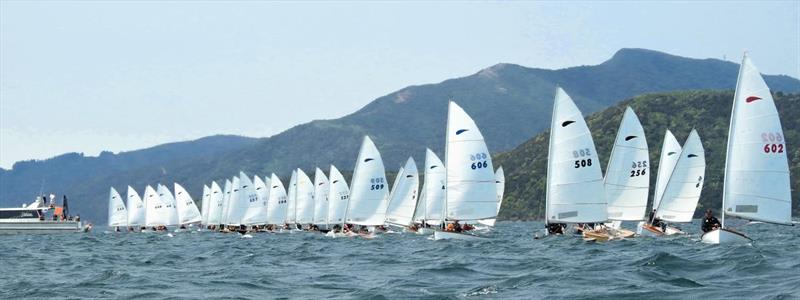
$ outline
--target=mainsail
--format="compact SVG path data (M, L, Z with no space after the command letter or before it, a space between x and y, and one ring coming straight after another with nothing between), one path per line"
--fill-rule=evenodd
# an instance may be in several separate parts
M300 169L297 169L296 207L297 211L296 222L298 224L311 224L314 220L314 210L315 206L314 201L314 184L306 173Z
M316 167L314 181L314 221L313 223L317 225L324 225L328 224L328 209L329 205L328 196L330 185L329 187L329 182L323 171Z
M653 207L654 209L658 207L663 196L663 193L680 155L682 149L680 144L674 136L671 131L667 130L664 137L662 148L660 156L658 173L656 181L656 185L654 193L654 200Z
M112 227L115 226L127 226L127 218L128 214L124 203L119 193L111 186L110 190L108 208L108 225Z
M328 210L328 224L339 224L343 223L349 199L350 191L346 181L340 172L335 166L331 165L330 172L330 186L328 194L329 205Z
M608 219L602 174L596 150L591 134L580 111L566 92L558 86L556 91L550 135L548 158L546 200L546 222L551 223L597 223L604 222Z
M410 226L413 222L413 218L417 205L418 200L417 196L419 184L418 172L415 161L410 156L405 165L397 175L397 179L388 204L386 215L386 223L401 226Z
M744 55L740 69L731 116L728 140L723 193L723 209L725 214L751 220L787 225L791 224L791 191L786 144L778 112L769 89L762 77L747 55Z
M656 217L669 222L690 222L695 211L703 188L705 168L706 165L703 145L696 130L692 130L689 135L686 141L667 184L666 184L663 196L657 208Z
M221 224L221 220L223 204L224 192L216 182L213 180L210 189L209 206L208 213L207 224L212 225L216 225Z
M388 198L388 184L386 180L384 164L377 148L369 137L365 136L361 146L351 183L351 190L350 199L346 214L346 222L358 225L368 225L375 226L384 224L386 207Z
M622 118L608 164L604 180L605 196L608 203L608 218L611 220L626 221L643 220L644 218L648 199L650 175L648 146L646 140L644 130L637 116L631 108L627 107Z
M267 224L282 225L286 222L287 212L287 193L285 188L279 177L273 173L270 180L270 189L267 208L268 218Z
M496 187L494 170L490 153L485 143L483 136L472 118L459 106L452 100L449 104L447 121L445 166L446 170L446 184L444 210L446 220L476 220L492 218L496 217Z
M177 208L179 220L179 224L188 224L202 221L201 220L201 215L195 203L191 197L188 193L182 186L175 182L174 186Z
M126 206L128 213L128 226L144 226L146 223L146 210L144 202L137 192L130 186L128 186L127 195L127 206Z

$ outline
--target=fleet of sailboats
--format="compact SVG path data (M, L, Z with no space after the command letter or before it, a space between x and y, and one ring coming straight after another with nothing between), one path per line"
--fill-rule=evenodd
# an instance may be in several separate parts
M426 149L424 169L420 172L414 159L410 156L389 185L380 151L369 135L363 138L349 184L337 168L331 164L327 176L321 168L315 168L313 180L300 168L293 169L287 187L275 173L267 177L249 176L243 172L225 180L223 189L215 181L203 186L200 208L180 184L174 183L174 194L164 185L146 186L143 198L129 185L126 203L113 187L109 191L108 224L116 229L127 226L130 231L195 226L203 229L227 231L327 231L329 236L359 236L370 238L390 227L425 234L433 233L433 240L451 239L482 240L491 234L475 232L473 225L493 227L502 205L505 188L505 174L502 167L495 170L490 152L476 123L462 107L450 100L448 107L443 163L432 149ZM698 131L692 130L682 147L670 130L666 130L660 154L651 210L647 211L651 169L645 131L636 113L629 106L624 110L604 175L590 130L580 110L563 88L556 87L549 139L545 204L546 235L567 234L570 223L587 240L598 241L634 237L634 232L623 228L623 222L638 222L637 233L646 237L684 233L673 224L692 222L705 182L705 150ZM778 113L768 87L746 54L742 62L733 102L727 146L721 223L702 235L701 240L707 244L750 242L750 238L726 225L725 216L760 222L789 225L791 221L791 192L785 141Z

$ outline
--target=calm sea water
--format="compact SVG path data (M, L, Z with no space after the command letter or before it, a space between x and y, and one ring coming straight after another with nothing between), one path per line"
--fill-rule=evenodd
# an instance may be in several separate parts
M397 299L420 298L456 298L671 299L800 299L800 226L788 227L760 224L740 227L757 241L750 246L712 246L699 243L696 224L684 227L693 234L689 237L641 238L603 243L588 243L571 236L532 239L533 230L543 228L541 223L501 223L491 234L494 238L490 242L434 241L416 234L385 234L370 240L358 238L327 238L319 233L254 234L250 240L235 234L200 232L179 232L170 237L163 233L133 234L103 232L97 229L91 234L36 235L0 235L0 298L135 298L139 299L224 298L256 299L271 298L384 298Z

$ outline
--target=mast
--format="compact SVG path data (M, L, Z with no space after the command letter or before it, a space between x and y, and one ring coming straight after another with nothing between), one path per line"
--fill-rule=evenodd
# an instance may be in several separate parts
M448 143L449 145L448 136L450 128L450 107L453 102L451 99L448 103L447 116L446 126L445 141L445 159L444 163L445 169L445 186L443 206L443 211L441 224L443 229L446 228L448 196L448 190L446 187L447 185L449 166L447 163L448 159L449 161L448 148L449 150Z
M556 124L556 112L558 101L557 103L556 98L560 87L557 83L554 98L553 107L551 119L551 124L549 137L548 144L548 159L546 179L546 188L545 211L545 226L549 225L549 206L548 204L550 196L550 191L549 182L551 179L551 174L552 168L551 164L552 162L553 144L554 124Z
M726 156L725 169L723 183L722 205L720 214L721 216L721 227L724 228L725 220L725 205L727 196L728 180L728 176L731 161L729 157L733 145L731 136L734 132L734 117L736 113L737 106L736 103L741 86L745 62L747 58L747 53L745 52L742 60L737 78L737 83L733 99L727 142L726 151Z

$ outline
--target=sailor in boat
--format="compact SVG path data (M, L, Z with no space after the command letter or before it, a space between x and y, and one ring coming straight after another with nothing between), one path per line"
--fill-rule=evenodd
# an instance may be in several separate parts
M721 223L720 222L717 218L713 216L713 212L711 209L707 209L701 227L701 229L704 233L707 232L717 229L721 227Z
M553 235L563 235L566 227L566 224L560 223L550 223L545 225L546 229L548 230L548 234Z
M418 230L418 228L415 222L414 224L410 225L407 229L407 231L412 232L417 232Z
M119 227L120 226L115 226L115 232L121 232L121 231Z
M653 209L649 215L649 219L651 220L651 226L656 227L660 227L662 232L666 232L666 223L665 223L660 219L656 217L656 209Z
M468 223L466 223L462 225L461 228L462 231L468 231L473 230L476 228Z

